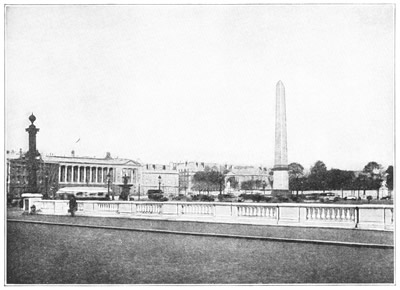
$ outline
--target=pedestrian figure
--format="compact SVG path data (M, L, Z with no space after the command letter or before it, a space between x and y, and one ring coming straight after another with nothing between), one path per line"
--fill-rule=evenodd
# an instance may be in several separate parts
M77 212L77 202L75 197L74 195L70 198L69 205L69 212L70 212L72 217L74 217L75 213L76 210Z

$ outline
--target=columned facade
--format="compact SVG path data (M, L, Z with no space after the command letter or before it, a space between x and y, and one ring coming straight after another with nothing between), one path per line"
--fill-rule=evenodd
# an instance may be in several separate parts
M129 184L131 185L130 193L133 194L137 192L140 187L141 171L141 165L135 161L127 159L97 158L70 156L57 156L52 155L48 156L44 156L44 162L47 163L58 164L57 171L53 173L58 183L58 188L71 187L99 187L108 188L112 194L118 196L121 191L121 185L123 185L124 178L126 175Z
M115 181L113 173L116 169L113 167L96 166L76 165L60 164L59 171L59 181L58 179L60 185L70 184L74 184L87 185L94 184L98 185L100 184L104 184L108 182L107 176L110 174L110 181Z

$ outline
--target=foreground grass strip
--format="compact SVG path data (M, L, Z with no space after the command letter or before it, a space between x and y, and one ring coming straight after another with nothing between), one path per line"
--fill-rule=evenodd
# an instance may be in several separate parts
M28 220L8 219L7 222L16 222L38 224L48 225L65 226L73 227L94 228L101 229L122 230L129 231L148 232L170 234L181 235L204 236L214 237L229 238L249 239L258 240L275 241L297 243L310 243L315 244L336 245L354 247L382 248L385 249L392 249L395 247L393 245L383 244L361 243L351 242L346 242L323 240L300 239L284 238L273 237L253 236L238 235L224 234L208 233L196 232L178 231L164 230L153 229L133 228L112 226L94 225L81 224L63 223L56 222L36 221Z

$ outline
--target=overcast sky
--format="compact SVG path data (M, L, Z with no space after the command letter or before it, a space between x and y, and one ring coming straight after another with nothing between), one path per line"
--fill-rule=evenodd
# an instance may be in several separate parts
M114 157L138 159L146 163L194 160L198 161L273 166L274 152L275 85L281 79L285 86L286 94L289 162L298 162L307 168L320 159L330 168L359 170L371 160L386 166L393 164L394 128L394 5L321 5L147 6L131 6L9 6L6 10L6 149L28 149L28 134L24 131L30 124L28 117L33 112L37 118L36 124L40 129L37 137L38 151L68 156L74 148L77 155L103 157L108 150Z

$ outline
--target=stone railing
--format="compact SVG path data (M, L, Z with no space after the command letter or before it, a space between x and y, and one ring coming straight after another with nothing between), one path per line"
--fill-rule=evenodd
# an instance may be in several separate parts
M300 203L296 204L248 203L193 202L151 202L129 201L78 201L78 208L77 215L88 216L122 216L135 218L149 218L204 221L238 223L316 227L330 227L387 230L394 230L394 205L373 205L365 204L361 205L331 204L306 204ZM68 215L68 201L60 200L36 200L34 203L39 214L58 215Z

